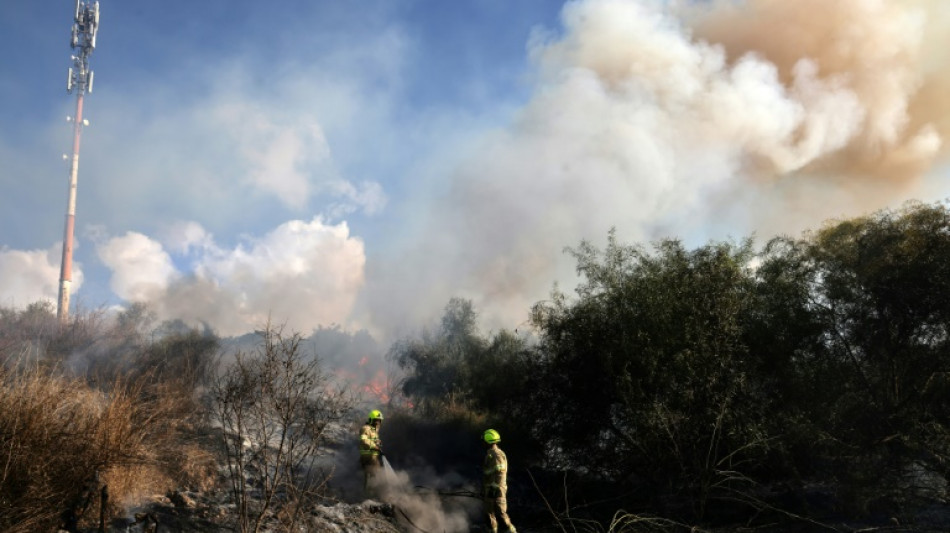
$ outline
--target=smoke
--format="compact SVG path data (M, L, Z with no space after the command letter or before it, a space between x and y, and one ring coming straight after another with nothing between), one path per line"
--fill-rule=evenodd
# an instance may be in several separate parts
M460 449L470 451L467 445L458 446L460 437L445 431L417 426L401 427L405 419L398 416L382 425L386 455L393 455L396 465L386 460L378 475L371 479L368 490L364 489L364 475L359 463L357 440L358 426L352 427L339 448L328 458L326 467L333 473L329 484L344 500L352 502L373 499L393 505L397 511L397 518L403 523L410 522L406 529L450 533L468 532L474 519L482 509L482 503L474 491L473 482L453 470L462 465L452 463ZM481 453L471 455L471 471L480 474ZM431 465L419 452L438 461L440 465ZM471 435L466 435L469 441L478 441Z
M261 238L247 238L232 249L221 248L199 225L192 223L175 226L168 231L165 245L144 235L132 232L101 242L97 248L100 259L112 270L111 287L116 294L128 301L148 303L160 319L178 318L187 322L209 324L221 335L237 335L258 329L270 319L272 323L285 325L289 331L305 331L317 324L331 324L348 315L356 296L362 285L365 256L362 241L350 236L347 224L327 225L318 217L308 222L297 220L284 223ZM189 262L187 275L175 266L176 261Z
M471 297L490 327L516 327L556 280L573 282L572 261L562 250L585 239L600 243L613 226L624 241L641 241L671 236L690 240L796 232L820 224L824 219L876 209L915 194L923 176L946 156L950 103L946 57L949 16L945 5L934 2L868 0L781 2L761 0L675 4L657 0L583 0L566 3L562 13L563 32L537 31L527 47L535 66L534 94L509 128L486 135L469 150L442 186L446 191L428 211L424 234L409 253L370 276L370 285L388 289L376 291L431 312L453 296ZM423 318L399 308L399 315L379 317L394 327ZM370 300L370 308L385 309L383 299Z
M323 129L314 117L305 115L301 117L280 117L281 113L257 103L227 95L224 102L214 105L204 118L215 127L232 132L234 148L241 156L247 169L245 178L259 190L276 196L286 205L295 209L306 208L309 197L321 194L341 199L329 214L336 216L359 210L374 214L385 205L386 199L379 184L374 182L355 184L343 179L337 169Z
M841 146L820 150L802 160L805 172L851 179L914 180L932 166L938 156L947 155L946 138L950 130L950 95L945 60L940 59L947 49L950 18L946 5L930 1L849 0L830 3L813 0L794 2L766 2L762 0L742 3L717 2L709 11L696 13L695 36L721 45L730 61L753 53L774 66L781 84L792 89L792 97L801 101L807 116L796 132L795 144L806 145L821 131L823 122L851 123L842 131ZM810 95L825 96L830 85L854 103L849 109L816 105ZM795 93L803 74L824 86Z
M420 485L418 473L401 470L390 470L388 474L380 474L370 485L371 495L367 495L363 488L363 474L360 468L355 465L356 458L348 456L354 463L342 466L338 463L334 469L330 484L349 501L360 501L365 499L378 500L394 506L400 523L410 522L406 529L451 533L462 533L470 530L472 519L481 508L481 501L472 498L440 495L432 486Z
M59 243L45 250L14 250L0 245L0 285L2 289L3 305L24 306L34 302L44 300L56 302L58 295L62 245ZM80 264L74 262L72 271L71 294L76 292L83 284L83 273Z
M376 404L358 409L359 416L375 408L382 409L385 419L380 428L381 445L390 469L383 469L368 492L364 488L364 475L359 462L358 442L362 420L358 419L349 424L341 424L341 438L333 454L327 457L328 469L333 472L331 488L347 501L353 502L371 498L395 505L418 527L426 531L468 531L467 526L483 510L479 491L485 450L481 437L482 426L472 426L470 422L428 419L389 405Z
M408 472L389 469L374 483L374 490L380 492L382 500L395 506L398 517L402 520L407 520L417 529L450 533L462 533L470 531L469 518L475 511L476 501L443 498L437 491L420 489Z

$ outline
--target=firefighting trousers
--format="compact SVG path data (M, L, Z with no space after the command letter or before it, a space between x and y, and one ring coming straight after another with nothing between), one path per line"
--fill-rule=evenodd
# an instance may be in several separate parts
M488 497L484 498L484 505L488 518L491 533L497 533L499 522L504 525L508 532L516 532L515 527L513 526L507 513L507 498L503 497Z
M379 481L378 476L381 470L380 459L378 455L364 455L360 457L360 462L364 475L364 492L368 495L375 495L376 484Z

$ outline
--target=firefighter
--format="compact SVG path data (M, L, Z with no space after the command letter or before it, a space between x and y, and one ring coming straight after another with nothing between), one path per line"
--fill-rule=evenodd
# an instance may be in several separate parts
M488 448L483 464L483 499L490 526L490 532L498 533L498 521L500 520L510 533L517 533L508 516L506 496L507 490L507 472L508 468L506 454L497 446L501 436L495 429L488 429L483 433L483 438Z
M361 428L359 445L360 461L364 474L364 490L369 495L370 487L376 482L378 482L377 477L382 465L382 455L381 440L379 436L379 430L383 417L382 413L378 410L373 409L368 415L367 421Z

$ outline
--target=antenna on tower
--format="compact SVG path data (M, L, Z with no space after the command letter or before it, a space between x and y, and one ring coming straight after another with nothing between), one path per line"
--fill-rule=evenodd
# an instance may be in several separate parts
M75 51L71 58L74 64L69 70L67 85L67 92L71 93L74 88L78 89L80 96L87 91L91 93L91 83L93 74L89 67L88 60L96 45L96 41L99 24L99 1L90 2L82 0L77 0L76 5L73 25L71 29L71 35L70 46Z
M76 112L73 122L74 130L72 160L70 167L66 216L64 234L57 314L61 325L68 322L70 290L72 275L72 256L80 140L82 129L89 122L82 117L84 94L92 92L93 72L89 66L89 58L96 46L96 41L99 25L99 1L76 0L72 27L70 35L70 45L73 50L72 65L68 70L67 93L72 94L75 89L77 97Z

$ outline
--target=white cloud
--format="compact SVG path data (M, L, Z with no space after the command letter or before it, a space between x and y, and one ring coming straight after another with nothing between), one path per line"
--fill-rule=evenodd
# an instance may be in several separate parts
M193 221L177 221L166 226L161 232L162 236L161 240L165 246L169 248L173 253L186 254L193 250L202 250L213 246L213 240L211 235L199 224Z
M242 334L262 326L269 316L275 322L305 333L320 325L345 323L364 281L365 254L362 241L350 236L347 224L327 225L317 216L309 222L297 220L286 222L262 237L246 237L242 243L231 249L220 248L196 223L181 224L186 237L173 242L203 242L202 248L191 249L192 264L188 273L178 272L172 265L172 258L158 242L139 234L131 234L110 240L100 248L100 256L113 272L112 285L116 293L129 301L148 302L162 319L181 319L192 322L204 321L224 335Z
M0 305L18 307L23 307L36 301L45 300L57 301L58 295L62 248L61 244L57 244L46 250L16 250L0 246ZM83 274L80 264L73 262L70 293L74 294L82 286Z
M360 208L368 214L375 214L381 211L387 203L388 199L380 184L376 182L364 182L357 185L347 181L341 180L334 183L328 184L327 188L336 191L336 195L347 200L331 205L327 211L327 215L332 218L340 218Z
M113 271L110 286L116 295L128 301L149 301L161 294L178 275L169 255L158 242L140 233L128 232L125 236L113 238L97 246L97 252L102 262Z
M216 129L234 140L235 153L243 159L247 180L260 190L276 196L286 205L295 209L303 208L311 198L320 182L337 179L330 149L317 117L305 115L292 120L281 119L279 113L275 113L273 106L238 95L230 95L234 100L222 104L212 103L211 115Z
M96 126L85 131L81 175L96 178L82 180L84 214L94 210L98 223L111 228L135 227L154 234L168 218L196 220L219 234L316 212L339 216L346 213L375 214L387 203L382 181L392 176L377 172L394 151L391 106L400 82L397 73L407 51L401 32L384 28L353 43L350 32L337 37L338 42L321 43L321 54L281 57L266 65L252 53L213 57L199 67L191 64L195 77L158 84L131 76L102 84L88 104ZM255 221L242 226L250 213Z

